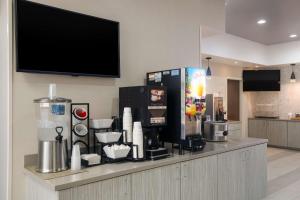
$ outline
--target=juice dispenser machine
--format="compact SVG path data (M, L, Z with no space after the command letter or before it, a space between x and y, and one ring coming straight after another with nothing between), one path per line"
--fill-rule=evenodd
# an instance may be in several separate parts
M67 140L70 130L69 131L70 111L70 106L71 100L63 98L56 97L55 92L55 85L50 85L49 93L49 97L46 97L34 100L36 108L37 123L38 137L38 156L37 171L42 173L46 173L63 171L68 169L68 155Z
M163 141L172 143L179 144L180 149L196 150L204 148L205 143L202 139L202 116L204 116L206 106L205 102L206 90L206 78L204 69L189 67L187 68L183 68L147 73L147 85L163 86L167 87L167 92L168 98L167 102L168 106L167 115L167 124L161 135Z

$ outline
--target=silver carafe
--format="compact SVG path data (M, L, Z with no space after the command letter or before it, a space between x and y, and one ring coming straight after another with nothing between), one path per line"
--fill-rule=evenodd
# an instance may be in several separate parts
M64 139L60 142L61 141L39 141L38 146L39 151L38 154L38 164L37 171L43 173L60 172L68 169L68 156L67 141L68 140Z
M46 173L63 171L68 169L68 155L67 140L63 138L62 134L63 130L63 127L56 127L55 130L57 134L54 141L39 141L38 166L37 171L42 173Z

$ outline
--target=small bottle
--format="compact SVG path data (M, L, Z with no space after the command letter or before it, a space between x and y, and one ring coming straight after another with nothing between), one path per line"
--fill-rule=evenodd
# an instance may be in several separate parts
M134 122L133 133L133 157L135 159L140 159L144 158L144 147L143 132L141 124L141 122ZM137 147L134 146L135 145L137 145Z
M123 117L123 130L126 130L126 137L123 138L124 141L122 142L132 142L132 118L131 109L130 107L126 107L124 108ZM124 140L127 139L127 141Z

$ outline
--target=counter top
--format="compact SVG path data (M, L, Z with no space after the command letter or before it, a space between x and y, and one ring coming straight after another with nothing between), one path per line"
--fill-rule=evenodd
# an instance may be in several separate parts
M79 186L112 178L129 174L164 166L186 161L195 159L214 155L230 151L248 147L257 145L267 143L267 139L245 138L241 138L239 139L231 139L227 142L223 142L207 143L206 147L202 151L191 153L186 150L184 155L173 154L171 157L164 159L155 161L133 162L120 163L110 164L101 165L96 167L88 168L75 172L67 171L58 173L48 174L41 174L36 172L34 166L27 166L24 171L26 176L29 176L48 188L55 191L59 191Z
M256 118L247 118L250 120L262 120L277 121L281 121L296 122L300 122L300 120L291 119L277 118L267 118L260 117Z

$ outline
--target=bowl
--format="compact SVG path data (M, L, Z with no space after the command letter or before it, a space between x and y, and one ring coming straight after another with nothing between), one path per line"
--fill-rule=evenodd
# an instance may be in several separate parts
M76 107L75 109L74 107L73 113L75 117L79 120L84 120L88 117L88 113L86 109L82 107Z
M118 132L101 132L99 133L95 133L96 136L99 142L106 143L110 143L119 141L120 137L121 137L122 133Z
M113 122L113 119L91 119L90 122L90 127L96 129L101 129L110 128Z
M74 127L74 131L77 135L81 136L85 136L88 132L88 130L86 126L86 125L80 123L80 124L75 125Z
M112 159L126 158L130 151L130 147L126 145L120 144L122 145L113 145L111 146L107 145L103 148L106 154L106 156Z

